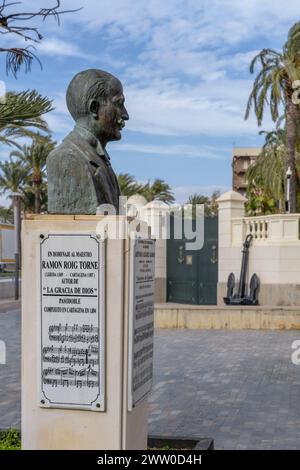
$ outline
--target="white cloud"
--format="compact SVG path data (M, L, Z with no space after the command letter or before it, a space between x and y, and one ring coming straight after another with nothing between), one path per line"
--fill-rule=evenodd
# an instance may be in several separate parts
M243 42L244 53L236 55L243 61L239 64L244 66L242 54L245 60L253 49L252 42L258 37L266 39L266 46L274 46L274 40L284 41L289 27L295 22L300 11L298 0L289 0L282 9L282 2L278 0L243 0L202 0L198 2L194 0L142 0L134 2L130 0L87 0L63 0L62 9L71 9L83 7L80 12L61 15L62 28L58 28L50 17L41 27L45 37L41 50L46 53L83 57L79 44L78 25L82 34L101 36L101 50L96 52L102 63L106 53L103 49L103 45L107 40L111 55L116 47L126 51L130 45L138 47L131 64L127 62L127 67L143 61L145 66L159 67L161 72L171 74L179 70L184 74L197 76L202 79L204 73L207 78L223 75L222 65L233 66L226 58L232 56L232 48ZM53 0L35 3L49 6L53 6ZM23 4L32 7L32 1L26 0ZM65 40L53 36L54 31ZM120 60L118 53L114 60ZM98 49L95 41L94 49ZM51 37L46 36L50 31ZM87 55L91 51L85 51Z
M101 49L98 59L102 60L103 42L109 41L110 53L117 46L139 45L141 50L134 55L134 62L150 60L165 71L181 70L183 73L199 75L205 70L207 76L220 68L220 62L233 46L243 43L246 54L253 49L252 41L259 37L264 37L272 45L274 41L274 30L279 41L281 36L283 41L286 36L288 28L296 21L300 11L298 0L289 0L282 8L282 2L278 0L223 0L163 0L139 0L135 3L131 0L87 0L62 0L62 10L83 7L81 11L67 14L61 16L62 28L58 27L50 17L40 26L45 38L42 42L41 51L47 53L83 57L79 43L78 24L82 35L101 34ZM53 0L38 0L35 7L53 6ZM25 0L21 4L32 8L32 0ZM59 37L53 37L54 30ZM51 37L46 36L50 33Z
M124 151L129 152L151 154L159 156L178 156L194 158L223 160L227 158L223 154L227 152L229 156L232 149L221 149L217 147L212 147L203 145L199 146L195 145L182 145L178 144L174 145L160 145L138 144L133 144L121 143L113 146L115 151Z
M40 43L36 47L38 53L49 55L58 56L62 56L75 57L88 59L92 60L96 58L79 49L79 48L76 44L65 41L61 39L55 38L48 38L50 39L45 39Z
M73 126L71 118L69 118L63 114L58 113L54 112L48 113L45 117L45 119L48 124L50 130L59 134L65 134L71 131L71 130Z
M83 6L80 12L61 16L62 27L58 28L50 18L42 26L45 38L38 47L38 53L79 58L93 58L95 66L106 66L115 70L125 84L125 93L131 118L128 124L128 130L161 135L194 135L241 136L258 134L255 119L244 121L244 113L247 100L253 80L242 79L239 73L246 73L251 59L258 51L257 40L263 41L264 45L274 47L274 39L282 43L286 36L288 27L292 25L300 11L298 1L290 0L283 8L280 0L243 0L202 0L198 3L194 0L142 0L135 2L131 0L91 0L84 2L80 0L63 0L62 9L72 9ZM65 108L51 115L53 129L70 127L64 123ZM85 51L85 35L93 40L92 50ZM273 127L271 121L267 118L263 128ZM43 6L53 5L53 0L45 0ZM23 4L31 5L31 1L27 0ZM53 33L55 27L57 38Z
M191 144L187 141L182 144L173 144L169 142L157 144L150 144L145 136L143 143L127 143L126 133L132 131L146 134L183 137L194 136L232 136L234 140L239 137L257 135L257 125L253 117L248 121L244 121L245 104L252 82L245 80L230 80L226 79L218 82L203 83L195 86L190 85L182 88L177 84L167 81L155 81L152 86L138 87L131 85L125 86L126 105L129 112L130 118L125 128L122 142L113 145L114 151L128 151L138 153L146 153L164 156L173 155L195 158L220 159L230 153L229 149L220 148L217 144L213 147ZM51 129L60 134L65 134L71 130L74 124L66 108L64 93L59 93L54 100L55 111L45 115ZM264 128L272 128L272 122L266 122Z
M247 100L252 83L247 80L239 80L221 79L216 81L183 86L179 84L172 86L167 81L156 82L146 87L141 87L130 85L125 87L125 92L127 108L132 119L127 124L128 129L141 132L164 135L208 135L212 136L249 135L257 133L257 126L254 117L244 122L244 113ZM266 119L266 126L272 127L272 123Z
M143 133L170 136L206 135L213 136L232 136L257 135L258 129L253 115L248 121L244 121L245 106L252 84L250 80L236 80L224 78L210 82L183 85L175 81L157 79L143 87L136 84L124 84L126 103L130 118L126 126L125 130ZM59 132L68 131L72 128L73 124L66 107L64 93L58 93L54 101L55 111L45 116L52 130ZM194 150L190 148L187 152L190 156L205 156L199 149ZM264 128L272 128L272 123L267 112ZM144 152L156 153L156 148L144 147ZM176 155L183 150L172 147ZM168 143L164 153L169 154L170 148Z
M224 64L226 63L227 67L231 67L229 68L234 69L237 71L243 71L249 70L249 66L252 60L260 51L257 49L258 50L253 50L241 53L232 54L226 57Z
M290 0L283 6L280 0L243 0L202 0L198 2L194 0L152 0L140 0L136 2L129 0L101 0L91 0L84 2L80 0L63 0L63 8L70 8L83 7L82 11L65 17L64 21L82 22L90 28L100 28L106 25L113 25L137 36L138 33L144 37L147 32L144 22L151 21L156 23L175 20L173 28L179 36L183 28L187 35L192 25L198 25L197 37L206 39L214 43L219 43L225 39L232 42L238 41L242 38L251 38L261 28L265 34L274 34L273 25L281 26L284 21L295 22L299 11L299 4L297 0ZM49 4L53 3L49 0Z

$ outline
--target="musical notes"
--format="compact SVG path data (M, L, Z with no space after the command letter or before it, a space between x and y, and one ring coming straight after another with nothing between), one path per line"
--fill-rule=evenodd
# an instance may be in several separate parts
M63 387L75 386L77 388L87 387L89 388L98 387L99 385L98 381L86 380L64 380L59 383L59 380L55 379L47 378L48 379L43 379L43 384L48 385L52 387L57 387L60 385Z
M64 324L66 325L59 324L57 325L49 325L49 340L63 343L68 342L98 343L98 327L91 325L84 325L80 326L77 324L72 325ZM58 334L52 334L56 332ZM72 334L66 334L70 332Z
M76 377L77 375L81 377L85 376L89 377L89 375L96 376L98 376L98 372L94 370L89 366L88 368L85 368L77 370L70 368L51 368L49 367L43 370L43 377L45 377L49 375L59 375L62 377L68 377L70 378L74 376Z
M88 325L82 324L84 325L80 326L77 324L70 325L66 324L63 326L61 323L57 325L50 325L49 328L49 333L58 332L58 333L62 332L67 333L71 332L73 335L75 332L84 333L98 333L98 328L93 325Z
M98 378L98 372L92 369L90 365L89 367L77 370L72 368L53 368L49 367L44 369L42 375L43 383L56 387L59 385L66 387L73 386L82 388L82 386L95 387L100 384L98 380L91 380L90 377ZM59 379L55 378L59 375Z
M41 395L43 400L47 400L47 406L62 405L67 408L78 407L82 405L83 409L94 409L96 403L100 402L100 391L102 386L102 341L103 333L100 329L100 318L103 313L100 309L100 300L104 294L100 288L100 262L99 240L88 234L68 234L62 235L50 234L41 244L41 381Z
M52 344L51 346L44 346L42 349L42 361L45 363L64 365L68 365L68 367L45 367L42 371L43 383L56 387L58 386L67 387L73 386L82 388L84 386L93 387L99 382L95 381L90 386L90 376L94 377L98 377L98 372L92 368L99 365L99 353L98 346L90 345L86 348L80 348L63 345L56 347ZM98 343L98 328L91 324L87 324L79 325L78 323L72 324L67 323L63 324L51 324L48 329L50 341L58 341L62 343L66 341L69 343L75 342L88 343ZM48 375L55 376L60 376L60 380L52 377L49 379ZM86 377L86 380L79 379L76 377ZM78 368L86 365L86 367L79 369ZM52 332L59 333L56 335Z
M69 354L76 355L80 356L88 354L97 354L98 352L98 348L90 345L87 349L79 348L68 347L66 346L55 347L52 345L47 347L43 347L42 350L43 354L51 353L54 354Z
M62 343L68 342L73 343L71 342L78 343L76 342L91 343L98 343L98 335L92 335L76 334L72 335L60 334L55 335L53 334L49 334L49 339L50 341L54 341Z

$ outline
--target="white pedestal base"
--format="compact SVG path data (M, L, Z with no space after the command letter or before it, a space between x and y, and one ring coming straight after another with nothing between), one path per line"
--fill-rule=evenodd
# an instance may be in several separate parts
M106 240L105 301L105 411L101 412L67 409L41 408L39 401L38 372L40 331L38 329L40 312L39 301L39 278L40 234L51 233L78 233L95 232L101 216L73 216L39 215L27 217L23 222L22 241L23 266L22 271L22 449L147 449L147 400L142 401L134 410L128 413L128 382L128 326L129 244L128 239ZM121 223L125 225L127 219L120 217Z

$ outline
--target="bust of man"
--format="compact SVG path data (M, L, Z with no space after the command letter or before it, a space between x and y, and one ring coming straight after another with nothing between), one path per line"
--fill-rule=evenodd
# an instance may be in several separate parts
M91 69L77 74L70 83L67 92L67 107L76 124L72 132L64 139L62 143L49 154L47 161L48 183L48 213L65 214L96 214L97 207L102 204L111 204L118 210L120 191L117 179L110 163L110 158L106 150L107 142L121 139L121 131L129 117L124 104L123 88L119 80L112 75L101 70Z

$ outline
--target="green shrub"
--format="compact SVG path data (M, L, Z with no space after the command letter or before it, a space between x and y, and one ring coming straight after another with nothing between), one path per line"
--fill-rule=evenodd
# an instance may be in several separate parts
M10 430L0 433L0 450L20 450L21 448L21 442L19 432L15 429L10 429Z

